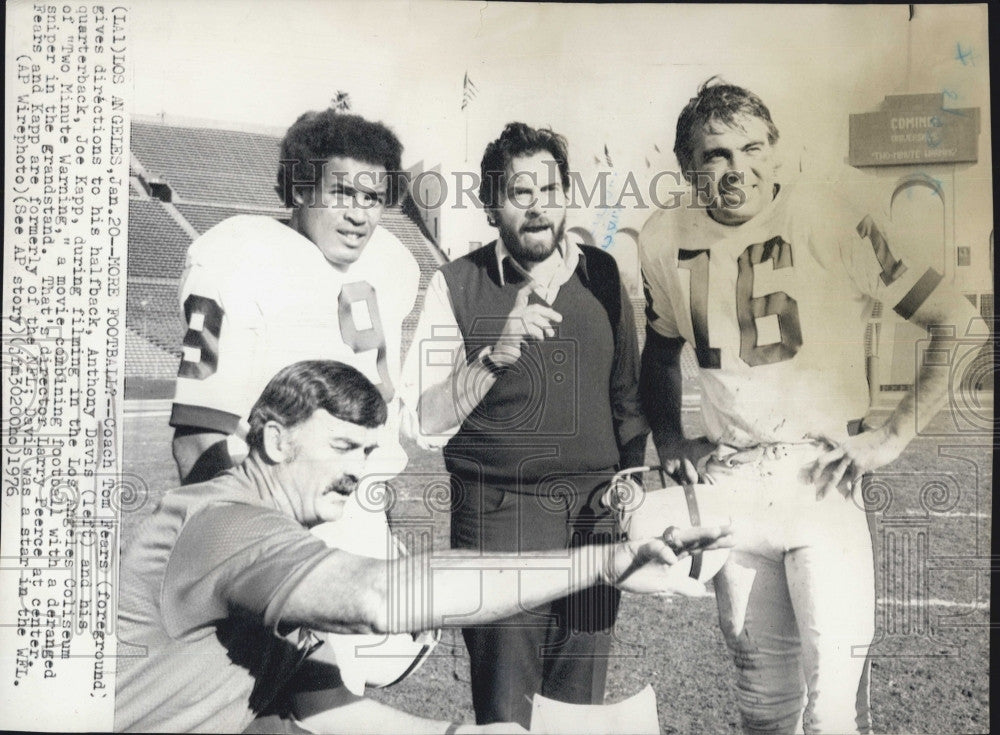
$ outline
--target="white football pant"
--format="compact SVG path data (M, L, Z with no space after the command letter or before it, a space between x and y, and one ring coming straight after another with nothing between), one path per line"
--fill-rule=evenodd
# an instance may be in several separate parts
M874 634L875 595L872 542L861 499L847 498L834 489L818 502L815 487L802 472L825 450L813 444L779 444L747 451L721 447L705 466L706 479L723 487L728 486L753 498L754 511L733 508L737 545L715 580L720 625L737 667L737 695L745 731L752 733L869 733L871 728L867 653Z

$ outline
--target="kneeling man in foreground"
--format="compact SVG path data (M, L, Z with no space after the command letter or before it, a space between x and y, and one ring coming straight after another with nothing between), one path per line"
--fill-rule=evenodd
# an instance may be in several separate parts
M365 473L365 461L386 418L386 407L377 389L355 369L334 361L305 361L284 368L269 383L250 414L249 456L238 466L212 480L168 492L155 512L141 525L123 553L118 634L122 643L146 648L147 656L119 662L115 730L236 732L263 727L330 732L352 728L343 700L332 696L330 709L316 706L323 690L337 691L341 683L334 665L303 666L320 642L315 633L398 633L430 630L446 624L467 625L493 621L600 582L635 592L656 592L666 587L665 570L691 550L726 544L727 528L689 529L681 539L654 538L560 550L524 558L505 553L486 557L473 552L452 551L388 560L364 558L330 547L309 532L313 525L339 519L344 504ZM368 701L367 724L375 731L457 731L450 723L422 720ZM294 717L298 694L308 698L310 716L300 724ZM275 705L288 700L285 711Z

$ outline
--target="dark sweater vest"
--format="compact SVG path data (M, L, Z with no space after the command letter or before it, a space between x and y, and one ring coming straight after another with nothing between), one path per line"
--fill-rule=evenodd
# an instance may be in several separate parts
M588 277L582 279L579 268L560 289L552 307L563 316L554 336L539 342L532 339L522 346L521 359L501 375L443 450L448 472L467 478L514 485L513 490L532 491L526 485L550 475L604 470L620 461L609 398L616 329L621 308L619 275L612 257L597 248L583 247ZM505 285L500 284L495 243L441 267L447 283L455 316L464 341L467 361L472 362L483 348L496 343L524 280L519 274L510 273ZM533 293L528 303L541 301Z

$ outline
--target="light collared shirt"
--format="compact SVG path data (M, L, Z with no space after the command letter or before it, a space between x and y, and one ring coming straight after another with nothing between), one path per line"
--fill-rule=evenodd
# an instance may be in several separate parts
M536 295L548 304L554 303L560 288L571 278L579 263L580 251L576 243L564 237L557 245L548 258L535 264L530 271L524 268L509 252L502 240L497 239L496 252L497 262L501 285L506 285L505 261L528 281Z

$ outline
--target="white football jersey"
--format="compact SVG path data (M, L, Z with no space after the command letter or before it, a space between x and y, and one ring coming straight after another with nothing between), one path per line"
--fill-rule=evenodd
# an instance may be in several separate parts
M640 234L642 270L647 297L649 326L664 337L684 337L696 350L702 387L702 411L711 440L740 447L769 442L802 441L819 433L838 440L847 437L847 422L861 418L868 408L864 341L865 327L876 299L908 319L942 279L934 271L895 259L880 226L825 190L795 184L783 186L774 201L752 220L736 227L719 224L687 199L680 208L654 212Z
M189 249L180 290L181 306L187 326L170 424L200 427L230 434L245 435L247 415L268 381L283 367L302 360L331 358L351 365L367 376L380 390L390 406L386 440L398 444L398 398L402 323L415 304L419 275L417 263L404 245L384 228L377 227L358 260L344 273L332 267L314 243L283 223L265 216L238 216L223 221L196 240Z

